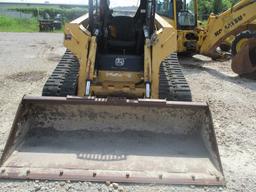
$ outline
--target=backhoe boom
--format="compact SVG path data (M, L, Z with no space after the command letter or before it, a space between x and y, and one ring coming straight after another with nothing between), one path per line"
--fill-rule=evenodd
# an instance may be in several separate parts
M251 22L256 19L256 1L254 0L242 0L231 8L224 12L218 15L210 15L208 19L208 22L206 30L201 37L203 39L202 43L200 47L200 53L211 57L216 57L216 49L220 44L223 41L227 38L232 35L235 35L244 30L245 26L249 24Z

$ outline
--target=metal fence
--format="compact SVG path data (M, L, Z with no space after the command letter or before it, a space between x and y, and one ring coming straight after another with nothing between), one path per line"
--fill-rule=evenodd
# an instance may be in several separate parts
M0 15L8 16L16 18L29 19L33 17L33 15L29 13L24 13L12 10L5 9L1 9L0 7Z

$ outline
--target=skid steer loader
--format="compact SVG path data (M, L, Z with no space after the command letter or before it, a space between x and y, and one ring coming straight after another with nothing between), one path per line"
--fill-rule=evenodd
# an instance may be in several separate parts
M42 97L25 96L22 100L12 127L9 138L0 161L0 178L11 179L34 179L88 181L94 181L101 182L106 181L119 182L175 184L212 185L225 185L224 177L209 106L204 103L198 103L192 102L190 90L184 77L175 52L177 47L176 30L167 22L155 13L155 0L140 0L139 5L135 11L129 10L122 15L115 9L114 2L105 0L95 1L89 0L89 13L73 21L65 26L65 44L67 51L44 86Z
M205 27L198 22L198 0L156 0L156 12L160 15L177 30L178 52L187 55L200 54L208 56L216 60L227 60L231 55L232 63L232 70L239 75L250 76L256 76L256 32L255 22L256 18L256 0L242 0L224 12L217 15L211 14ZM230 39L233 41L232 55L227 54L227 47L231 47Z

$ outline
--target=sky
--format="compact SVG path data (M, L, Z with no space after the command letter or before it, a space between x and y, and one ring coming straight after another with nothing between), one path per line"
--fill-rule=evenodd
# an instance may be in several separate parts
M11 2L18 3L16 2L23 3L45 3L47 1L50 3L55 4L88 4L88 0L4 0L0 0L0 2ZM110 0L111 7L122 6L131 6L135 5L135 7L138 3L138 0Z

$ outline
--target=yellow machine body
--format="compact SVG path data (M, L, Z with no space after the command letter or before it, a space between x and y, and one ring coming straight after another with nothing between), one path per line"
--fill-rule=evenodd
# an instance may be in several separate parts
M214 58L215 51L219 44L226 39L232 35L235 35L245 30L248 25L254 20L256 19L256 12L255 14L256 7L256 3L255 1L247 0L242 0L230 9L219 15L211 15L208 20L206 31L207 33L203 37L204 41L203 42L200 49L200 53L204 54L208 56L213 56Z
M197 0L193 0L193 6L192 10L194 11L193 15L196 21L195 26L189 26L189 30L185 29L181 29L178 23L178 15L180 10L177 10L177 3L182 1L178 0L173 1L173 2L173 6L168 7L168 3L172 2L172 1L168 0L164 1L160 0L157 2L166 4L164 8L168 10L173 9L173 14L167 16L166 12L162 14L169 23L177 29L177 34L178 46L177 48L179 53L190 53L194 54L199 53L211 57L215 59L221 59L225 57L222 53L216 51L216 48L223 43L232 41L232 37L241 32L256 25L252 22L256 19L256 2L252 0L241 0L231 8L224 12L218 15L211 14L208 19L206 26L204 26L197 20L198 12L197 7L198 3ZM162 10L156 11L161 14Z
M169 55L177 50L176 30L171 25L158 15L155 16L155 23L157 30L155 33L154 40L146 40L144 47L144 71L140 73L136 72L132 73L130 72L114 71L100 71L96 74L94 69L95 65L96 52L97 46L96 39L84 26L84 24L88 23L89 15L87 14L73 21L65 26L65 36L72 36L72 40L65 40L64 45L78 58L80 65L78 92L78 96L84 96L86 84L86 79L92 80L91 95L110 95L113 93L122 93L125 95L131 95L135 97L143 98L145 95L145 84L137 86L136 83L141 81L146 82L151 82L152 90L151 98L158 99L159 97L158 91L159 89L159 71L161 62Z

